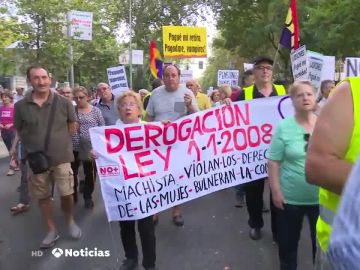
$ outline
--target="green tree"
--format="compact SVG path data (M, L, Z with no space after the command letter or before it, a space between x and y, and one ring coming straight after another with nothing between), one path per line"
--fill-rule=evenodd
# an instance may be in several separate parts
M221 34L220 38L215 39L214 46L218 48L223 48L232 52L235 58L244 59L248 62L258 55L267 55L276 59L275 74L274 72L275 79L291 79L290 68L289 49L279 46L279 41L289 7L290 0L271 0L267 1L247 0L223 0L219 14L217 24L218 29ZM307 22L309 18L309 13L313 7L317 5L316 1L303 0L301 1L297 0L298 19L300 26L300 38L301 44L307 44L308 39L307 30ZM315 31L323 31L319 29L311 29L316 37ZM310 47L308 49L317 50Z
M357 16L360 12L360 2L356 0L320 0L307 8L307 19L302 24L303 30L302 32L304 40L303 44L306 44L309 49L328 55L334 55L338 58L343 58L347 56L358 56L360 52L360 38L357 34L356 31L358 24L358 18Z
M7 75L14 74L16 65L15 60L16 62L16 50L12 49L7 49L8 46L20 39L21 36L18 30L16 30L18 27L17 23L13 19L4 17L5 18L0 18L0 75Z
M104 15L105 11L101 7L103 2L95 1L85 2L77 0L62 1L52 0L40 0L36 1L26 0L17 0L13 2L17 11L15 17L17 23L16 27L9 27L10 31L18 31L21 35L22 49L17 50L24 62L23 72L28 65L36 63L46 66L55 77L61 81L67 80L67 73L70 65L70 61L68 53L70 43L74 49L74 61L75 67L78 72L77 77L77 82L86 85L106 80L106 68L117 64L118 47L113 29L107 26L109 21ZM66 16L67 12L73 9L93 12L94 16L93 29L93 41L81 41L68 38L66 34L67 23Z
M162 26L171 25L195 25L197 21L205 18L206 14L204 11L206 7L215 8L217 1L203 1L197 0L193 1L187 0L167 0L163 1L155 0L138 0L132 2L131 8L132 12L132 18L131 33L128 30L127 35L131 35L132 39L132 48L144 50L144 65L136 67L136 74L134 77L134 89L145 88L149 88L151 77L149 70L149 45L151 40L155 40L160 51L162 51ZM125 0L117 3L110 2L107 8L108 12L115 22L119 22L130 30L129 21L129 14L130 0ZM165 59L170 61L175 59Z
M239 57L230 51L226 49L218 47L215 47L212 52L212 56L208 60L208 64L206 69L200 81L202 89L207 89L211 86L216 87L217 85L217 76L218 70L225 70L229 69L243 71L243 64L245 61L244 59ZM238 84L241 84L240 80Z
M255 56L260 54L275 55L289 5L290 0L271 0L267 1L249 0L223 0L219 13L218 28L221 33L221 39L215 40L214 45L220 48L224 48L233 52L241 58L251 59ZM300 43L305 44L308 49L314 51L327 55L334 55L339 59L348 56L357 56L360 52L360 38L354 33L357 28L357 15L360 11L360 2L355 0L321 0L317 1L303 0L297 0L297 9L300 32ZM277 57L279 66L276 66L275 76L279 72L284 76L290 78L289 51L281 48Z

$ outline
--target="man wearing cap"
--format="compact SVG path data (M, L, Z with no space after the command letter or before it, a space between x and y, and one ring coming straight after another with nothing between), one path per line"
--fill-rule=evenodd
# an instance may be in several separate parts
M244 88L242 93L238 97L237 101L246 100L250 100L258 98L265 98L273 96L277 96L286 95L286 91L283 85L273 85L272 78L273 61L271 58L264 56L257 56L253 62L254 66L253 70L254 80L254 84ZM265 178L247 183L245 187L247 210L248 210L249 218L248 223L250 227L250 238L254 240L259 240L261 237L261 229L264 224L262 215L263 209L263 197ZM275 214L275 208L270 199L271 209L271 224L274 242L276 241Z

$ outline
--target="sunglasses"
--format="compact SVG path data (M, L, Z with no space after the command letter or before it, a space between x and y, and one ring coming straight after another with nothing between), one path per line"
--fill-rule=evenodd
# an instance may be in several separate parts
M310 135L311 134L308 133L304 134L303 139L304 137L304 141L306 142L304 149L306 153L308 149L309 138L310 140Z

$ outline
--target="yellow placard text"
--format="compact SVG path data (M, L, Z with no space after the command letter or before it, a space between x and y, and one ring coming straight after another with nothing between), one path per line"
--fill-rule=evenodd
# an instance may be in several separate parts
M163 47L164 57L175 58L203 58L207 57L206 27L199 27L177 26L163 26Z

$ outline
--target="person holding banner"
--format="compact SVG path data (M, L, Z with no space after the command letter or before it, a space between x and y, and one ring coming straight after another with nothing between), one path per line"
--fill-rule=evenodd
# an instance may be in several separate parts
M318 188L307 183L305 177L305 159L309 138L313 131L317 117L313 112L316 105L315 92L311 82L307 81L297 81L290 87L289 92L295 111L295 116L286 118L280 122L274 133L269 150L268 172L269 182L272 194L272 199L277 212L276 215L278 248L281 270L295 270L297 267L297 250L304 216L308 217L310 228L312 247L313 262L315 262L316 246L316 223L319 213L319 203Z
M194 94L188 89L180 83L180 69L176 66L171 64L164 67L163 72L163 79L164 85L154 89L150 98L146 111L147 114L146 119L147 122L158 121L166 122L178 120L182 117L199 111ZM177 226L183 226L184 222L179 205L178 206L173 207L173 223Z
M244 88L242 93L238 97L237 101L246 100L251 100L257 98L264 98L274 96L286 95L286 91L284 87L285 86L273 84L272 79L273 60L271 58L264 56L257 56L253 62L254 66L253 72L254 78L254 84ZM262 215L264 202L263 199L264 186L266 178L248 183L245 187L246 201L249 218L248 223L251 229L249 234L251 239L258 240L261 238L261 229L264 224ZM271 215L271 225L273 236L273 240L277 242L275 217L276 213L271 201L270 199Z
M148 217L144 218L137 221L138 225L138 229L140 236L142 248L143 258L142 264L145 269L150 270L155 270L156 250L155 227L153 220L153 216ZM125 253L126 258L119 270L130 270L137 269L138 261L138 251L136 243L135 228L135 221L120 221L120 230L121 238ZM117 124L125 124L139 123L142 115L142 104L138 96L133 91L126 91L116 100L116 104L120 119Z

